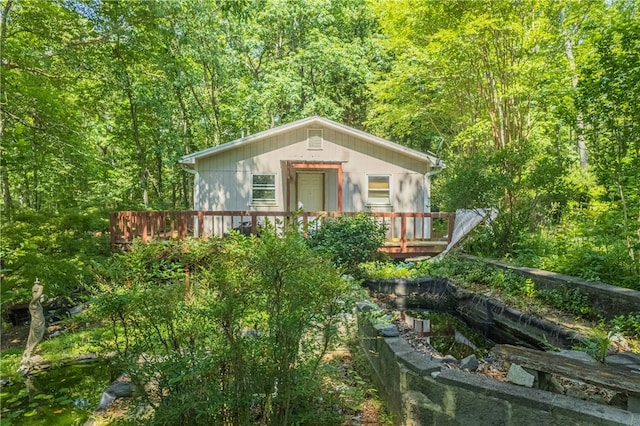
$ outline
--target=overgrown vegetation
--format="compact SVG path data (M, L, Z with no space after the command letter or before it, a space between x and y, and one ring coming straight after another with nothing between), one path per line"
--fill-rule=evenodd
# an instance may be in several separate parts
M113 324L114 349L120 364L140 390L139 403L153 408L153 424L340 424L340 415L323 401L321 365L323 357L336 341L340 316L349 309L353 284L344 280L331 262L310 250L302 236L293 230L280 238L274 229L266 228L258 238L233 235L224 239L135 245L130 253L118 255L102 270L96 302L98 313ZM188 279L185 274L185 267L191 268Z
M498 294L508 303L521 308L525 308L535 301L536 291L534 284L531 280L519 277L507 271L487 267L479 262L466 260L449 254L440 261L427 261L412 263L405 263L395 264L390 262L384 263L366 263L361 265L363 272L367 277L377 279L406 278L414 278L426 276L445 277L460 285L480 291L490 289Z
M616 204L609 201L604 187L583 182L584 192L576 194L581 201L571 201L566 205L562 218L557 222L549 222L538 225L521 233L513 247L508 251L498 250L498 242L491 227L482 228L464 245L477 254L483 256L499 256L515 264L543 269L590 280L640 290L640 277L637 270L637 259L631 256L632 252L621 234L624 221L624 213Z
M528 312L537 313L546 305L577 317L592 321L598 320L586 296L575 289L549 291L537 289L532 281L507 271L489 267L479 262L453 255L449 255L438 261L427 261L412 263L372 262L361 265L364 276L373 279L414 278L428 276L448 278L457 285L479 292L487 293L502 300L509 305ZM601 348L603 338L612 333L620 332L629 338L636 340L640 334L640 313L620 315L609 321L601 320L594 328L595 332L589 343L588 353L596 354L596 349Z
M582 2L527 2L472 0L461 2L416 2L408 0L366 0L227 2L190 1L189 6L160 0L140 2L84 2L21 0L4 2L0 20L3 69L0 76L1 210L3 217L3 255L7 260L3 300L19 300L7 291L23 291L38 270L55 271L49 282L57 286L86 281L84 261L70 251L65 264L52 269L35 257L66 249L65 231L41 229L42 241L19 236L25 225L43 226L41 220L24 220L35 211L53 219L74 208L80 220L98 209L184 209L193 207L191 177L177 164L180 156L316 114L353 126L423 152L433 152L448 165L433 181L431 206L434 211L495 207L501 214L466 247L475 253L636 289L640 288L640 243L637 218L640 212L640 146L637 90L640 74L637 51L640 34L640 13L637 3L622 0Z
M589 317L592 313L592 309L588 303L587 297L578 290L574 288L575 289L557 290L541 290L537 292L539 299L543 302L549 305L575 315Z
M611 324L614 330L618 330L624 334L640 339L640 312L634 314L620 315L617 316L612 319Z
M359 274L359 265L364 262L368 262L381 258L379 248L384 244L386 228L384 224L365 214L358 214L354 216L343 216L325 219L320 223L309 228L308 244L313 250L330 257L338 267L344 268L347 273L355 275Z
M106 259L110 254L107 232L108 223L106 211L97 209L88 209L83 212L71 211L62 211L55 214L24 211L15 215L11 221L3 220L0 226L0 248L2 252L0 263L2 278L2 291L0 296L3 310L12 304L29 302L31 296L31 287L36 277L44 283L48 306L67 305L82 299L87 295L85 291L93 282L92 264Z

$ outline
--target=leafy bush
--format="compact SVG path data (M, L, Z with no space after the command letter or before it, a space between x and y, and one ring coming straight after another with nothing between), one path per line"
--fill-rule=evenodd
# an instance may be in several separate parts
M153 424L298 424L321 405L319 365L323 356L335 340L338 320L348 300L352 285L342 279L333 264L310 249L301 235L291 230L281 237L269 226L259 238L234 235L202 241L192 240L182 243L133 245L131 253L122 253L101 269L96 304L100 314L113 324L113 348L118 354L119 363L141 390L140 403L154 407ZM340 423L340 417L330 419L332 413L323 411L322 420L325 424ZM191 270L187 286L185 269L188 265Z
M370 279L386 279L409 278L413 278L417 277L419 273L412 263L377 262L367 262L360 264L360 269L365 276Z
M626 315L620 315L615 317L611 320L610 324L613 329L621 332L626 335L638 338L640 338L640 312L630 314Z
M545 303L562 310L580 316L589 317L593 312L593 308L589 305L588 298L577 289L556 290L543 290L538 292L539 298Z
M346 272L353 274L359 274L358 265L364 262L376 260L381 256L379 249L384 245L386 228L384 224L377 221L372 217L365 214L360 214L353 216L343 216L335 218L327 218L315 226L310 227L307 241L309 246L314 250L329 256L336 265L345 268Z
M595 187L592 191L588 204L573 202L569 204L565 213L560 222L551 226L540 227L530 232L521 235L511 256L514 263L531 267L535 267L582 278L640 290L640 270L637 259L631 256L635 246L628 246L629 241L637 240L637 236L629 234L629 239L625 239L623 225L625 221L623 209L617 203L598 201L602 196Z
M15 303L29 302L31 296L30 287L37 276L45 286L45 293L49 299L75 297L79 291L93 282L91 268L92 262L104 260L110 253L109 244L106 232L108 227L107 213L99 210L89 210L83 213L75 211L56 213L36 213L27 211L15 214L10 221L3 221L0 230L2 237L0 243L2 254L1 264L2 284L2 308Z

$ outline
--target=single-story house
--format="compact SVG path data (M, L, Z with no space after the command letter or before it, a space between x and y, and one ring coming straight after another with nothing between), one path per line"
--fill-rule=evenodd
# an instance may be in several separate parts
M180 163L194 175L194 210L217 211L292 211L300 209L307 212L329 211L334 212L430 212L430 178L443 169L445 164L433 155L417 151L322 117L313 116L181 157Z

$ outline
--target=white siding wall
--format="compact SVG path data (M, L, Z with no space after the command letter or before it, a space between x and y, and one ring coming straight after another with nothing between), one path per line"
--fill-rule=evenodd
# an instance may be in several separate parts
M428 170L428 165L416 159L410 158L360 139L327 128L323 129L323 150L307 150L307 129L303 128L255 142L199 160L196 166L199 176L195 205L204 210L246 210L279 211L286 210L286 161L343 161L343 211L366 211L367 174L391 174L391 192L392 206L382 210L397 211L424 211L424 175ZM251 173L277 173L277 204L266 206L251 206ZM326 169L326 210L337 210L337 171ZM295 197L295 186L292 186L292 201Z

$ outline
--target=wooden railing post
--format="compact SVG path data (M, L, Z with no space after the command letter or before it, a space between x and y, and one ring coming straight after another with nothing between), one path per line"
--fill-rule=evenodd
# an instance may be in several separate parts
M406 251L407 243L407 230L406 221L407 217L406 214L401 214L401 228L400 243L402 252Z
M116 246L117 236L117 218L118 212L114 212L110 214L110 235L111 247L113 250Z
M129 243L133 240L132 229L133 224L132 223L133 219L133 215L132 212L124 212L123 221L125 222L123 223L124 237L125 241L129 242Z
M198 238L204 238L204 213L201 209L197 212L198 222Z
M448 218L448 234L447 241L450 243L452 240L454 230L455 222L455 213L449 213Z
M309 213L305 212L307 213L303 213L302 218L302 226L303 234L306 238L308 235L308 229L309 217Z

